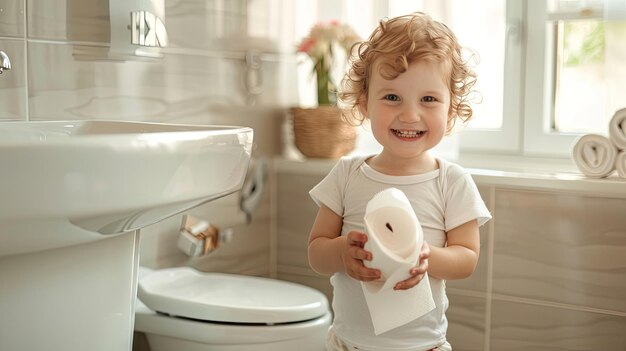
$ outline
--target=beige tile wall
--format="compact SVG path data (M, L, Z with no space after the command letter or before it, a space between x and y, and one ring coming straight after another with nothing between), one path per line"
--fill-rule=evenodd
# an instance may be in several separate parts
M327 277L321 276L311 270L308 264L307 247L308 236L317 212L317 206L310 198L308 191L324 177L317 175L294 174L280 172L276 174L278 184L276 197L277 259L277 278L305 284L316 288L325 293L330 300L332 300L332 288Z
M492 350L590 350L626 348L626 254L626 199L500 189L496 194L493 265L493 286L492 309L490 318Z
M0 18L0 36L7 37L23 38L25 34L24 7L25 3L24 0L0 0Z
M540 305L508 301L503 301L495 299L492 306L491 341L490 350L505 350L510 351L535 350L539 351L568 350L626 350L626 316L601 312L582 311L553 305Z
M27 107L25 101L27 100L26 71L22 66L25 61L25 43L22 39L4 38L0 38L0 50L5 52L10 58L12 69L3 73L0 77L0 121L7 120L25 120L27 115Z
M569 305L573 308L584 307L617 312L626 315L626 279L626 228L625 224L626 200L533 192L506 191L498 191L496 200L498 217L494 253L494 283L493 290L495 294Z

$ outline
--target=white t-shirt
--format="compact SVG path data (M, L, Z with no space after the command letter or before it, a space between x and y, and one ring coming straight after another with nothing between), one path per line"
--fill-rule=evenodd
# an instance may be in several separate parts
M369 156L343 157L324 179L310 191L310 195L318 205L323 204L343 218L342 236L353 230L365 232L363 219L367 203L377 193L390 187L398 188L405 193L411 204L423 229L424 238L431 246L442 247L446 244L446 232L475 218L481 226L490 219L491 215L486 207L470 174L464 168L438 158L439 169L422 174L406 176L391 176L378 172L364 162ZM436 308L427 314L407 324L376 336L373 327L360 282L339 271L330 278L334 291L332 304L334 313L333 330L344 341L363 350L424 350L438 346L446 340L447 320L445 315L448 305L448 301L445 291L445 281L429 277Z

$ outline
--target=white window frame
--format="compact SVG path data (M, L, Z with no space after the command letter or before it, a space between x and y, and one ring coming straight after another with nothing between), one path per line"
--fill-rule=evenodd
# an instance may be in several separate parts
M547 21L548 17L545 1L531 0L508 0L506 11L505 62L502 128L492 130L478 130L464 129L460 134L461 154L500 154L538 158L566 159L571 156L571 147L580 133L564 133L554 131L551 126L553 107L553 67L551 59L553 53L547 50Z
M503 96L502 126L498 129L482 129L478 130L464 129L460 134L460 140L461 154L468 152L473 153L491 152L495 153L516 154L521 150L521 121L523 82L523 5L522 1L514 1L508 0L506 8L506 17L505 54Z
M541 1L526 1L526 37L526 59L524 119L524 154L528 155L565 156L569 157L571 146L580 133L564 133L553 131L551 125L553 110L553 99L550 95L553 91L554 68L550 59L554 54L546 49L547 27L548 14L547 14L545 2Z

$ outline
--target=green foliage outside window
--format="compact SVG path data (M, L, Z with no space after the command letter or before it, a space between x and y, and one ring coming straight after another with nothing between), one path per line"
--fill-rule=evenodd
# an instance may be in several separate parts
M569 21L564 23L563 40L563 51L564 59L563 61L566 66L574 66L604 62L605 48L605 26L604 21L590 20L584 21Z

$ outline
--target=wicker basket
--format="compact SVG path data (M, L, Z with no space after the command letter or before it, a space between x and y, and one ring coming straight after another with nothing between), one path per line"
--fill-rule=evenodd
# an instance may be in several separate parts
M308 158L330 158L335 159L345 155L355 148L356 136L356 129L341 118L341 112L337 107L331 106L319 106L321 107L307 109L303 108L292 108L293 125L295 144L299 151Z

